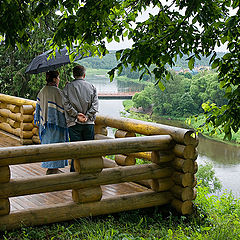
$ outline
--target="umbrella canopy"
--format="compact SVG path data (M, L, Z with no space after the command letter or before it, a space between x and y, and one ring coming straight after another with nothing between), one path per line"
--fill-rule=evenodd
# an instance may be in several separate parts
M48 71L55 70L60 67L69 63L70 63L70 61L67 49L66 50L66 47L58 51L57 49L56 52L56 56L49 59L48 58L51 51L51 50L48 51L43 53L40 55L34 58L30 64L28 66L25 72L26 73L31 74L35 74ZM82 56L81 54L77 55L74 61L78 60L83 57ZM84 56L86 57L91 56L91 52L88 56Z

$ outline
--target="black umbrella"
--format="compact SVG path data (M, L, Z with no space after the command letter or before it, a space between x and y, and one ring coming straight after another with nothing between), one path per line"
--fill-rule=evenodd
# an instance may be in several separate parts
M60 67L69 63L70 63L70 61L67 49L65 48L59 50L56 50L56 56L49 59L48 60L49 55L51 52L51 50L48 51L43 53L40 55L34 58L27 68L25 72L26 73L31 74L35 74L48 71L55 70ZM77 55L74 61L78 60L82 58L82 55L80 54L78 55ZM83 57L87 57L91 56L91 53L90 52L89 55Z

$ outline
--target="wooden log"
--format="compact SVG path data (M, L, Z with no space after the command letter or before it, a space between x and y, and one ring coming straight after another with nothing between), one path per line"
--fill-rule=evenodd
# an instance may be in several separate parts
M94 158L90 158L78 159L74 159L74 167L76 171L76 172L83 173L94 173L101 172L103 168L103 161L102 157L96 157Z
M198 155L197 151L194 145L189 145L185 146L185 145L176 144L173 150L176 156L182 158L194 160L196 160Z
M24 104L29 105L33 105L35 108L36 104L36 101L26 99L13 96L2 94L0 94L0 101L6 103L13 104L19 106L26 105Z
M197 196L197 189L195 188L193 188L193 193L194 191L193 196L193 200L195 200Z
M173 160L175 156L174 155L172 151L153 151L151 155L151 161L154 163L158 164L166 162L169 162Z
M118 165L123 166L127 166L134 165L136 163L136 159L134 157L130 156L119 155L115 155L115 161Z
M125 138L101 141L83 141L77 142L35 145L24 147L25 146L18 147L0 148L0 166L11 165L25 163L48 161L52 161L62 159L70 159L68 158L76 159L80 157L83 158L87 158L107 155L120 154L128 154L134 152L138 152L154 150L167 150L173 146L172 138L168 135L163 135L159 136L150 136L131 138Z
M25 123L32 123L33 119L34 121L34 116L32 115L21 115L20 120Z
M103 167L105 168L109 168L118 167L118 166L115 161L107 158L103 157Z
M194 183L194 174L190 173L184 173L176 172L176 170L173 174L172 178L175 183L181 186L186 187L192 187Z
M20 122L21 120L21 113L10 113L9 117L14 120Z
M113 139L115 138L111 137L101 134L95 134L94 139L97 140L104 140L109 139Z
M41 144L41 142L39 136L33 135L32 140L32 142L37 144Z
M131 153L131 157L132 156L136 158L139 158L144 160L151 161L152 157L151 158L152 152L140 152L138 153Z
M31 139L27 139L21 138L20 140L20 144L25 145L32 145L33 144L33 140Z
M11 118L14 119L10 116L12 115L13 116L15 116L14 112L13 114L9 109L0 109L0 115L3 117L7 118ZM20 114L16 115L18 116L20 116Z
M12 113L19 113L20 111L20 107L13 104L7 104L6 108L10 110Z
M93 202L100 201L102 197L102 190L100 186L98 186L94 187L81 189L73 189L72 192L72 197L74 202L79 203Z
M196 162L190 159L185 159L176 157L172 163L172 165L176 170L181 171L184 173L194 173L195 171L195 164Z
M192 145L197 146L198 144L198 139L193 129L184 129L165 125L161 124L146 122L138 120L125 118L115 118L107 116L103 116L97 115L95 123L98 125L108 126L110 127L119 129L124 130L130 132L138 133L146 135L163 135L167 134L171 135L175 142L187 145L191 144Z
M130 137L136 137L136 134L132 132L129 132L121 130L117 130L115 133L115 138L119 138Z
M7 215L10 213L10 203L8 198L3 198L5 199L0 199L0 216ZM1 223L1 219L0 221Z
M27 139L32 139L33 135L32 131L21 131L20 134L20 138Z
M7 122L7 118L2 116L0 116L0 122L2 123L6 123Z
M3 166L5 167L0 167L0 183L6 183L10 181L10 175L11 177L10 170L9 166Z
M130 154L132 157L139 158L144 160L151 161L151 152L140 152L136 153L132 153ZM111 139L115 139L112 137L107 136L100 134L95 134L95 138L93 139L98 140L102 140Z
M143 165L137 165L104 169L99 173L84 174L74 173L67 173L52 175L33 177L12 180L8 183L4 183L0 184L0 198L7 197L23 196L24 195L58 191L66 190L71 189L76 189L92 187L101 185L116 184L114 183L129 182L153 178L166 178L172 175L172 168L162 168L155 164L145 164Z
M33 127L32 131L33 135L35 135L39 136L39 129L37 127Z
M3 102L0 102L0 109L6 109L7 108L7 104Z
M20 109L21 114L24 115L33 115L33 113L35 109L32 105L22 105Z
M11 127L8 123L0 123L0 129L1 129L7 132L17 136L20 136L20 132L21 130L19 128L15 129ZM5 164L8 165L10 164Z
M158 193L150 191L142 192L112 197L104 199L100 201L88 203L79 204L70 202L67 203L50 205L42 207L38 207L37 209L25 210L13 213L7 216L0 217L0 230L7 230L17 228L23 226L33 226L52 223L57 222L70 220L82 217L94 216L99 215L108 214L117 212L137 209L163 205L170 203L172 199L172 195L168 192L162 192Z
M22 131L32 131L33 129L33 125L30 121L29 123L21 122L20 127Z
M198 165L196 161L194 163L194 173L193 171L194 174L197 173L198 169Z
M182 201L193 200L194 195L194 191L193 188L187 187L184 188L180 186L176 185L174 185L171 189L171 191L176 198Z
M134 181L134 182L139 184L150 189L152 188L152 179L145 179L147 180L142 180Z
M175 199L171 202L171 206L177 210L177 212L178 212L183 215L187 215L192 214L193 210L193 203L190 201L181 201L177 199Z
M107 136L108 132L106 126L102 125L96 125L95 124L94 129L95 134L99 134Z
M20 142L20 137L14 135L5 131L1 130L1 128L0 126L0 131L1 135L8 137L9 137L14 140L15 143L14 146L18 146L21 145L16 143L19 142ZM0 125L1 126L1 123Z
M170 189L172 187L173 187L174 184L171 178L164 178L162 179L153 179L152 182L151 186L153 190L157 192L162 191L166 191Z
M195 174L194 177L194 181L192 185L193 189L197 184L197 178Z
M6 121L11 127L16 128L20 128L20 122L14 120L10 118L7 118L7 121Z

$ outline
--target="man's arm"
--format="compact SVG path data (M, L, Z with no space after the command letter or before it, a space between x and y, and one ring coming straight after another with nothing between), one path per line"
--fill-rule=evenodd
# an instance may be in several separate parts
M89 121L93 121L95 120L95 116L98 111L99 103L98 99L97 92L96 88L94 86L94 92L92 100L92 103L90 108L87 112L86 115L87 119L91 120Z
M68 91L67 87L68 89L67 85L66 85L63 90L63 103L64 109L67 113L70 116L74 118L77 118L78 114L78 113L72 105L69 99L68 95Z

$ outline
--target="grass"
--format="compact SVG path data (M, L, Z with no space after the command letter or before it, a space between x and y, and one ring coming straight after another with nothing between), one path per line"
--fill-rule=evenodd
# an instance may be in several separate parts
M20 230L4 232L1 239L10 239L14 240L39 239L100 239L113 239L120 240L137 239L141 240L150 239L215 239L223 240L228 239L240 239L240 205L239 200L234 199L231 195L224 195L219 198L215 196L208 197L208 191L206 187L198 187L198 196L195 202L195 211L193 215L189 216L181 216L171 211L168 207L162 208L157 207L97 217L85 218L57 224L53 224L39 227L22 227Z

